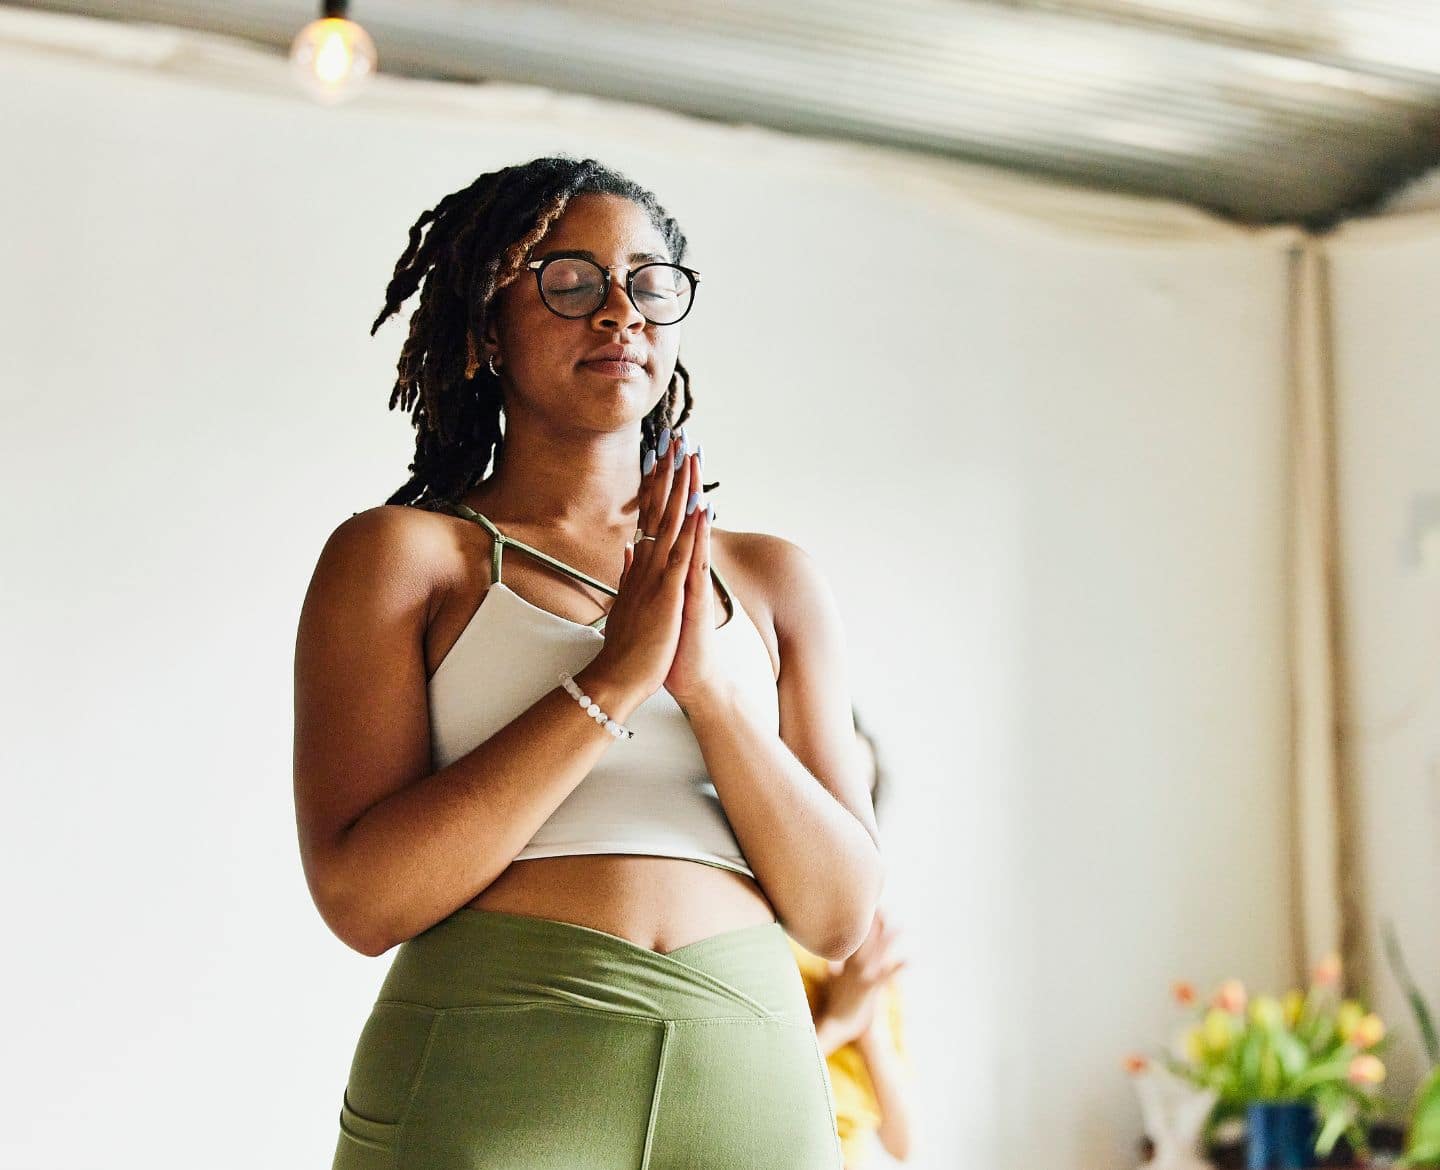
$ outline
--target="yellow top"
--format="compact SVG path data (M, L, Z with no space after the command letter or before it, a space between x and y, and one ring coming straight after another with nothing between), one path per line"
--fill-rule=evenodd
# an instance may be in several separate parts
M864 1059L856 1043L849 1042L828 1055L827 1063L835 1110L835 1118L846 1170L854 1170L868 1158L870 1144L868 1139L882 1120L881 1109ZM787 935L798 964L813 1019L825 1003L826 985L831 977L827 961L807 950ZM909 1056L904 1043L899 989L892 979L881 986L876 1011L884 1009L896 1055L906 1068L910 1067Z

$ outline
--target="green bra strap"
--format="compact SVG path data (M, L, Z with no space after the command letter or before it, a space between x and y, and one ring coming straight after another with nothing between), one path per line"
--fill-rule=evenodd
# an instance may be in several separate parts
M548 564L579 578L613 596L618 593L615 588L552 556L516 538L507 536L502 532L487 518L462 503L457 502L452 506L463 515L484 525L494 538L493 561L498 582L499 548L507 543L538 558Z
M490 520L461 502L447 502L452 510L464 517L478 522L485 527L492 537L492 582L501 582L503 546L508 539Z
M448 505L459 514L482 524L492 536L492 572L494 581L500 582L501 554L504 545L508 543L559 569L575 576L613 596L618 595L616 589L516 538L506 536L486 517L458 501L452 501ZM735 614L735 605L732 591L716 566L712 562L711 571L724 593L731 617ZM589 624L598 629L608 614Z
M725 596L726 603L729 613L727 620L733 620L736 610L733 594L728 583L719 572L718 567L712 561L711 570L716 580L720 585Z

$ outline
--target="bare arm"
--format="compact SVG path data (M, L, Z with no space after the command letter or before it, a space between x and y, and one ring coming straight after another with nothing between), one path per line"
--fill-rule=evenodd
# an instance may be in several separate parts
M558 684L477 748L433 773L423 638L437 594L428 568L436 532L395 508L381 506L361 513L338 525L321 554L301 612L296 648L294 789L301 856L309 888L322 917L342 942L363 953L375 956L441 920L493 882L614 742ZM623 722L647 696L586 668L574 678L616 720Z
M766 726L728 684L685 706L717 793L744 853L787 931L815 955L838 960L854 952L868 934L885 875L871 801L856 745L840 618L833 595L813 560L799 547L778 537L763 537L756 543L774 614L781 659L778 732Z
M872 1027L862 1034L857 1043L873 1085L881 1116L876 1135L885 1149L893 1158L902 1161L908 1159L911 1143L910 1112L906 1098L908 1084L887 1027Z

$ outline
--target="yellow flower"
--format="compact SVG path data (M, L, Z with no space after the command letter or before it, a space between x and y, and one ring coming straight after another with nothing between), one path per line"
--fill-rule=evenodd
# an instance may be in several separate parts
M1213 1006L1223 1011L1238 1015L1245 1011L1247 995L1243 982L1237 979L1231 979L1223 982L1212 1001Z
M1351 1062L1348 1071L1348 1078L1351 1083L1358 1085L1376 1085L1386 1077L1386 1070L1382 1062L1373 1054L1363 1053L1355 1056Z
M1350 1034L1348 1042L1357 1048L1364 1049L1373 1047L1386 1035L1385 1023L1373 1012L1366 1015L1356 1023Z
M1357 1000L1347 999L1340 1004L1336 1012L1336 1030L1342 1041L1349 1042L1350 1038L1356 1027L1366 1014L1364 1008Z
M1202 1025L1204 1043L1208 1051L1216 1056L1228 1051L1233 1038L1232 1016L1224 1009L1216 1007L1207 1012Z
M1283 1001L1284 1021L1288 1027L1293 1028L1298 1024L1303 1008L1305 1000L1305 994L1298 990L1293 990L1285 994Z
M1251 1020L1261 1027L1270 1030L1280 1029L1284 1020L1284 1010L1279 1000L1272 996L1262 995L1257 997L1251 1002L1250 1013Z
M1194 1065L1203 1065L1207 1058L1204 1029L1198 1025L1187 1030L1184 1034L1183 1040L1184 1050L1187 1057Z

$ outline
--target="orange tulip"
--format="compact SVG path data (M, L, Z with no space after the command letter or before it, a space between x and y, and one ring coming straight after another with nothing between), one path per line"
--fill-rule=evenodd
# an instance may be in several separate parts
M1247 994L1243 982L1237 979L1231 979L1224 982L1214 996L1212 1002L1213 1006L1231 1014L1238 1015L1244 1013L1247 1001Z
M1370 1053L1363 1053L1354 1057L1349 1066L1347 1075L1350 1083L1361 1086L1377 1084L1385 1078L1386 1070L1379 1058Z
M1312 982L1317 987L1325 988L1337 986L1340 981L1342 973L1342 963L1339 954L1332 952L1323 959L1315 968L1312 975Z
M1189 981L1176 981L1172 986L1172 993L1176 1003L1182 1006L1189 1006L1195 1002L1197 998L1196 988Z
M1126 1072L1133 1075L1145 1072L1149 1067L1149 1062L1147 1058L1142 1055L1136 1054L1131 1054L1126 1056L1124 1064Z

